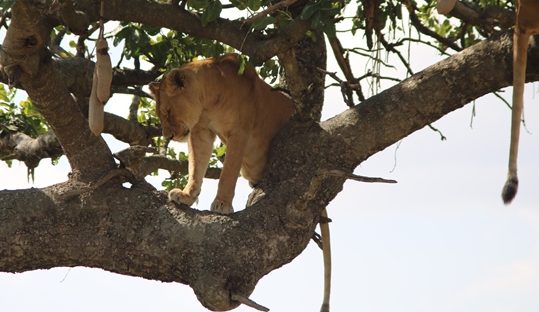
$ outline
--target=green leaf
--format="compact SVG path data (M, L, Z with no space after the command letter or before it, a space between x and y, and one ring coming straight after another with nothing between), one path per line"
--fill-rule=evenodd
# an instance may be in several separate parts
M223 157L226 153L226 147L225 145L221 145L221 146L215 148L215 151L216 157Z
M330 38L335 38L336 36L336 31L335 24L331 23L330 24L326 24L323 28L324 33Z
M11 7L13 5L14 1L15 0L4 0L0 1L0 8L4 11Z
M234 6L240 10L245 10L248 6L246 1L242 0L230 0L230 1Z
M323 27L324 25L320 11L318 11L312 16L311 23L311 27L314 29L319 29Z
M240 55L239 62L238 75L243 75L245 71L246 66L248 61L246 57L244 55Z
M134 31L132 26L126 26L123 28L117 33L116 34L113 39L113 45L116 46L123 40L130 37L133 33Z
M211 1L206 9L203 13L201 17L201 21L203 26L205 26L209 23L214 21L219 17L222 10L222 6L220 2L221 1Z
M266 16L257 20L252 24L252 28L255 30L261 30L265 29L268 25L273 24L276 22L276 18L272 16Z
M260 9L262 2L261 0L247 0L247 4L248 8L254 11L258 11Z
M209 0L188 0L187 2L188 6L196 10L202 10L206 9L209 5Z
M304 20L310 19L315 13L319 11L320 7L320 5L317 1L316 3L308 4L304 7L300 15L300 18Z
M158 27L145 26L144 29L148 35L153 36L155 36L160 33L161 29L162 28Z

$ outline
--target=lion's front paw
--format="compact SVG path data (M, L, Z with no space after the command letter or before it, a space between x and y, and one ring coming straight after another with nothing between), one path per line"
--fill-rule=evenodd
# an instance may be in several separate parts
M179 189L172 189L168 194L168 196L169 200L175 202L179 204L184 204L190 206L197 200L197 196L192 196L185 192Z
M230 202L226 202L218 199L216 198L213 202L211 206L211 211L220 213L225 214L230 214L234 212L232 205Z

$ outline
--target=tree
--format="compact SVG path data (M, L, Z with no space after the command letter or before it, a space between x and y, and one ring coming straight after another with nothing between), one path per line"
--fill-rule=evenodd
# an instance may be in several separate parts
M9 25L2 48L1 61L6 73L2 81L27 92L30 99L18 105L7 105L2 117L2 160L23 160L31 170L44 158L67 155L72 171L67 182L44 188L0 192L0 271L17 272L39 268L83 265L146 278L184 283L192 287L201 303L210 309L231 309L240 304L229 295L248 297L261 277L289 262L304 250L318 224L320 212L341 191L343 183L360 163L379 151L473 100L510 84L511 52L509 29L512 22L511 3L503 2L495 7L467 4L451 13L462 22L451 23L433 12L433 3L359 1L349 31L364 35L367 43L345 49L339 40L339 25L349 20L342 10L355 4L327 1L304 2L286 1L277 3L232 1L231 6L215 1L188 1L184 3L156 1L106 1L104 19L121 21L113 40L123 49L122 57L133 61L129 69L118 66L114 72L113 91L134 95L133 114L127 119L107 113L105 131L134 147L119 155L121 169L103 139L90 133L85 118L93 68L91 45L99 10L99 1L4 1L3 25ZM164 159L163 152L146 157L148 145L161 152L167 145L159 137L157 121L142 86L155 79L166 69L177 66L198 55L212 56L233 49L239 50L270 79L284 71L284 85L298 104L298 117L276 140L266 178L254 191L248 208L227 217L168 204L164 193L156 191L142 179L159 167L185 173L185 158ZM397 56L410 77L367 99L362 89L370 77L374 83L384 78L374 71L358 76L359 69L351 68L348 59L357 54L369 58L369 49L376 49L375 43ZM419 73L413 73L399 48L405 41L420 41L424 35L434 42L425 42L445 53L459 51ZM338 83L349 109L319 124L326 74ZM326 51L331 47L343 76L326 71ZM253 12L247 19L224 19L229 6ZM401 11L405 11L416 33L406 35L400 32ZM528 80L536 80L537 72L532 63L528 75ZM13 102L11 91L4 91L5 103ZM65 40L72 40L72 52L66 47ZM373 59L381 66L385 65L381 59ZM170 149L167 156L178 156ZM132 187L122 186L128 180Z

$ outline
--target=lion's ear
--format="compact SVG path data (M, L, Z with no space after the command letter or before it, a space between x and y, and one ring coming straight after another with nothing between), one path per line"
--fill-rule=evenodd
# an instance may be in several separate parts
M183 88L185 85L185 78L181 72L179 71L174 71L173 70L171 79L172 79L177 89L178 88Z
M184 88L185 84L185 77L183 73L181 71L177 70L173 70L167 74L165 78L166 88L165 90L172 93L180 89Z

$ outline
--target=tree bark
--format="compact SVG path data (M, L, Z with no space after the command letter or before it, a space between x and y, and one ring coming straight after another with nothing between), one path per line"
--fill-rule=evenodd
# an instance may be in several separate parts
M325 175L325 171L337 169L349 172L362 160L451 111L486 93L508 85L510 80L510 45L508 37L484 42L431 67L375 97L319 125L313 122L291 124L281 133L272 152L272 158L264 180L254 193L251 206L230 216L222 216L167 204L163 193L136 188L126 189L114 181L92 192L64 202L55 199L66 185L57 185L48 188L0 192L0 271L15 272L43 268L81 265L101 268L118 273L189 284L201 302L210 309L231 309L239 304L230 299L230 294L249 295L261 277L295 258L306 246L318 221L319 213L341 190L344 179ZM536 80L539 72L534 69L529 76Z
M321 124L303 120L290 123L275 140L265 177L253 192L246 209L228 216L176 206L167 202L165 194L136 185L126 189L116 177L103 185L68 199L62 195L95 180L115 167L110 151L104 142L90 133L83 115L62 80L56 61L40 62L37 69L15 57L11 59L25 70L21 83L54 130L78 178L46 188L11 191L0 191L0 271L17 272L61 266L77 266L98 267L117 273L190 285L202 304L212 310L229 310L240 304L230 298L233 294L248 297L261 277L292 260L304 250L318 222L320 212L341 190L345 179L326 174L333 169L349 173L363 160L452 111L487 93L509 85L511 81L511 48L509 36L504 36L495 40L485 41L428 68L414 76ZM148 22L143 15L157 4L141 1L135 1L148 10L137 8L139 12L129 17L120 11L137 6L122 0L111 2L107 17ZM18 0L13 9L13 20L33 17L23 5L26 1ZM528 79L539 80L538 66L531 57ZM21 47L4 47L12 57ZM224 36L215 30L208 30L208 36ZM78 6L91 1L76 1ZM9 31L17 31L13 23ZM537 56L537 48L530 52Z

